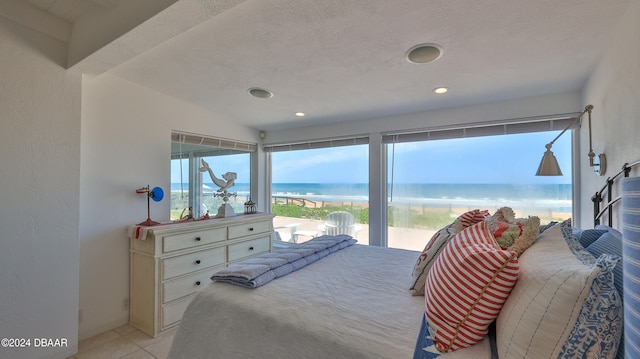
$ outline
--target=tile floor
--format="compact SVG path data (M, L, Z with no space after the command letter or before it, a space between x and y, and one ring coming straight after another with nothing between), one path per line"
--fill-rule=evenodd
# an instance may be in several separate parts
M104 358L119 359L166 359L168 355L177 327L154 338L153 338L131 326L127 325L114 329L80 341L78 347L78 353L66 359L100 359Z

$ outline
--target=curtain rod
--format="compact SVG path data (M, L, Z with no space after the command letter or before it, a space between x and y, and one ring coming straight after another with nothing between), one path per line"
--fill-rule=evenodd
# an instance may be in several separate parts
M426 127L407 130L390 131L382 132L382 136L401 135L426 132L472 128L486 127L498 125L521 124L546 121L552 121L574 119L581 112L571 112L573 113L568 113L548 115L525 117L520 118L496 120L471 123L461 123L449 125L445 125L430 127Z

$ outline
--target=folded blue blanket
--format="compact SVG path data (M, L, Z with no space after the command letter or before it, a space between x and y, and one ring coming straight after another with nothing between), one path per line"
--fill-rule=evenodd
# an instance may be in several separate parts
M303 243L259 256L253 257L236 264L234 264L214 274L211 278L213 281L226 282L249 288L256 288L265 284L276 278L286 275L343 248L353 245L357 241L348 235L340 235L332 236L324 235Z

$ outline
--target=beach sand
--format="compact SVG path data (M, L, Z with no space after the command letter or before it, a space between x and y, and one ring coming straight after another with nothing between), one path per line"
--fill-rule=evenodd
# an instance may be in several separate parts
M276 216L274 219L274 226L279 233L283 241L290 242L292 232L297 238L297 243L301 243L309 240L315 236L321 235L319 228L324 222L320 220L316 220ZM388 232L388 247L421 251L424 247L435 231L431 230L389 227ZM359 244L369 245L369 226L366 224L357 224L361 228L355 236ZM292 228L291 224L295 224Z
M296 243L301 243L309 240L314 237L322 234L319 228L325 221L319 220L276 216L274 219L274 226L280 235L283 241L290 242L292 236L296 238ZM388 246L394 248L398 248L410 250L422 251L426 244L438 229L427 229L396 227L388 227ZM515 213L517 218L532 216L537 216L541 218L541 223L547 223L551 220L563 220L571 217L571 214L565 213L558 213L547 211L524 213L525 211L516 210ZM369 244L369 228L368 224L356 224L360 229L355 237L360 244ZM334 202L328 203L318 204L318 207L325 206L333 206L350 205L353 207L367 208L368 203L358 202ZM453 221L456 217L474 208L448 208ZM434 210L431 208L422 208L414 205L411 210L417 211ZM486 208L491 215L496 212L497 208Z

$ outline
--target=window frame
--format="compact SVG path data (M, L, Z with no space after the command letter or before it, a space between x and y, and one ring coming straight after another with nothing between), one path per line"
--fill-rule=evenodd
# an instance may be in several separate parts
M267 198L271 204L272 168L271 152L282 149L313 148L308 146L319 146L321 142L328 143L366 137L369 149L369 244L386 247L388 243L387 205L388 159L386 144L394 142L408 142L421 138L426 139L461 138L477 136L558 131L565 129L580 113L571 113L499 120L442 126L438 126L396 131L372 132L365 135L357 135L310 140L293 141L288 143L264 144L267 170ZM579 215L575 212L579 209L576 180L579 162L576 156L579 144L575 130L580 128L581 121L568 128L571 135L571 150L572 166L571 170L573 193L573 216ZM540 154L544 152L544 143L540 144Z
M311 141L305 141L285 143L266 144L263 148L267 170L266 178L267 180L267 210L271 213L274 196L273 195L273 153L278 152L299 151L319 149L325 149L339 147L369 145L369 135L354 135L356 136L337 137L320 139L316 139ZM286 242L279 242L278 240L277 245L291 245ZM369 153L367 160L367 165L370 165L371 154ZM371 183L369 177L369 189ZM366 150L370 150L370 145Z
M189 160L187 169L188 183L188 202L187 206L193 208L193 216L197 218L204 215L201 211L202 197L203 173L199 171L199 163L202 158L217 156L223 156L246 153L249 154L249 162L246 164L249 171L249 197L255 197L254 188L255 177L254 172L256 159L257 143L245 142L219 137L209 136L173 130L171 132L171 144L177 143L180 148L179 152L171 151L170 160L185 159ZM209 208L209 216L216 216L217 208ZM183 152L182 147L183 144L187 147ZM204 146L208 147L211 149L201 148Z

